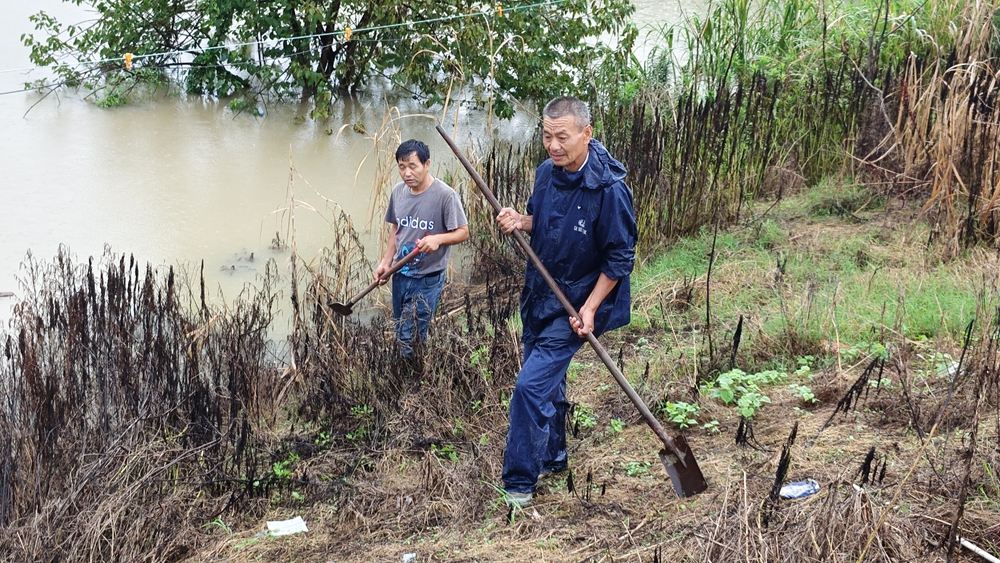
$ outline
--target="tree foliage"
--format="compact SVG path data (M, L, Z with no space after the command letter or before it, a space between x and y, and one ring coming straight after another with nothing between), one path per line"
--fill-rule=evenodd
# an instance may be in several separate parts
M189 94L233 98L239 103L253 103L264 97L313 99L315 116L323 116L337 93L361 91L380 75L433 104L457 96L506 118L513 114L513 100L538 99L569 92L591 97L615 79L617 69L623 69L637 32L629 20L633 8L628 0L553 0L504 6L488 2L456 0L411 0L403 3L380 0L64 0L89 7L98 17L82 24L65 25L42 11L31 17L37 32L22 36L36 65L53 68L60 82L96 89L100 100L125 101L134 85L148 83L155 75L183 86ZM131 64L126 64L125 53L133 53Z

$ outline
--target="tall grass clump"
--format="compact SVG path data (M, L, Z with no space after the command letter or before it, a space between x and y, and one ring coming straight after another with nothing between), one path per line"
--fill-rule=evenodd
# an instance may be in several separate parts
M480 167L482 177L501 205L524 212L534 186L534 170L546 157L538 129L529 142L520 146L502 141L494 141L482 159ZM490 205L463 171L458 184L466 187L466 207L473 230L471 242L476 262L490 261L503 271L522 275L526 260L511 236L504 236L495 223L496 212ZM477 267L473 267L473 281L491 283L498 281L488 279L482 274L494 268L490 267L482 271Z
M640 224L641 248L654 248L709 223L730 223L746 212L745 204L761 196L778 198L831 176L861 176L888 193L913 174L886 174L899 160L894 139L897 89L906 73L928 74L931 67L945 64L964 43L989 44L981 22L991 21L981 5L976 14L961 17L977 30L975 42L948 26L964 10L951 4L858 2L829 4L784 0L725 0L710 4L705 17L691 16L681 26L658 30L666 49L656 50L640 74L642 79L623 85L621 91L597 101L599 135L629 168ZM987 63L978 63L967 70L991 77ZM918 123L911 135L935 134ZM984 60L983 51L968 55L968 60ZM923 116L940 115L938 111L923 111ZM915 139L910 146L923 146Z
M206 522L228 507L243 506L270 491L268 462L257 445L260 423L274 417L273 389L278 375L266 338L272 318L274 272L271 264L263 281L264 291L240 299L223 311L205 302L204 282L192 287L171 268L162 272L109 252L100 260L80 264L64 249L51 265L29 258L24 267L23 301L16 305L9 331L1 332L0 391L4 405L0 415L0 519L5 531L0 540L4 561L58 559L63 561L106 560L166 560L196 549L200 539L186 532L194 513Z
M833 67L815 64L803 49L805 42L823 37L816 28L817 10L809 3L779 1L758 3L731 0L710 5L706 18L691 17L683 27L662 29L662 41L687 55L682 61L673 51L661 51L647 64L645 90L624 107L611 100L608 113L625 126L605 127L618 154L630 155L629 167L646 246L663 243L711 222L730 222L738 217L742 204L763 192L779 195L827 172L841 151L840 144L853 122L842 110L851 85L845 76L846 60L838 60ZM826 115L829 119L817 121L814 115Z
M935 227L934 238L950 256L970 245L985 242L996 245L1000 236L1000 216L996 213L1000 182L1000 111L996 102L999 89L996 78L1000 65L995 4L986 2L956 4L952 12L953 20L940 23L940 32L924 39L937 57L908 56L895 91L886 96L893 98L892 127L883 140L881 154L890 163L884 173L894 179L901 188L916 193L925 200L925 211ZM933 6L944 11L945 6Z

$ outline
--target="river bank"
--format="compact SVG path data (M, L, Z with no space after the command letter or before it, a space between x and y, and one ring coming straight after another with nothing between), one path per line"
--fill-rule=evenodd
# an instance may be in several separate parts
M401 389L396 413L380 422L358 411L347 441L327 446L323 430L298 427L288 435L282 458L298 496L275 492L246 513L223 515L203 529L195 561L312 560L354 562L378 560L449 561L804 561L808 560L945 561L945 536L962 503L961 536L996 554L1000 544L994 508L1000 489L991 472L998 464L995 389L979 395L984 369L996 352L980 348L964 354L960 335L946 329L976 319L975 335L989 319L976 316L976 298L997 284L996 257L978 254L929 270L915 209L892 201L840 215L829 215L830 203L850 206L858 192L849 187L830 187L820 193L790 197L765 213L764 228L746 225L682 240L665 257L637 272L633 325L603 338L644 400L666 421L668 432L685 434L710 485L708 492L678 500L656 457L659 443L590 350L581 350L570 369L570 472L543 479L534 506L520 512L506 508L497 490L502 455L504 410L496 403L512 382L497 349L467 346L446 365L432 365ZM724 403L698 373L690 343L704 339L708 330L715 331L721 362L749 374L771 373L769 383L760 385L750 420L740 419L748 402ZM262 536L265 520L305 519L309 532L285 537ZM800 499L778 499L775 486L810 479L819 483L819 493ZM462 407L456 397L491 380L480 408ZM709 281L704 250L715 238L718 257ZM368 449L367 432L389 436L386 449ZM455 354L448 332L462 327L448 323L434 336ZM929 296L942 302L933 312L919 304ZM955 561L976 561L976 556L958 550ZM712 329L703 323L710 298ZM887 281L897 293L874 289ZM730 349L742 326L739 350ZM807 338L816 329L828 338Z

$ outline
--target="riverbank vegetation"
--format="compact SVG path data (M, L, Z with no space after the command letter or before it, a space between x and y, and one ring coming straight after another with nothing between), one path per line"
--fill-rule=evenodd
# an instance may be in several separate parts
M347 216L334 219L331 249L309 262L286 250L261 282L228 307L206 303L198 272L153 271L114 253L84 264L62 254L52 263L28 262L23 299L2 339L0 439L0 552L5 560L395 560L414 553L417 561L973 561L958 537L996 554L1000 418L995 189L997 44L993 5L965 3L857 3L836 7L781 0L752 4L727 0L680 27L660 31L664 47L645 64L623 68L615 89L579 89L593 103L598 135L629 168L642 235L630 327L602 338L637 391L673 432L684 431L709 481L708 492L677 500L656 460L657 441L590 351L581 351L569 370L571 471L543 479L534 507L511 511L497 492L509 394L519 365L517 305L524 260L492 227L491 214L456 174L476 228L470 284L450 283L416 370L399 361L384 315L338 317L330 307L366 283L370 268ZM501 202L524 205L540 148L495 145L484 151L480 168ZM287 538L263 535L263 522L303 515L311 531ZM269 339L277 299L291 304L292 329L287 339ZM779 497L781 484L810 479L819 492L794 501Z

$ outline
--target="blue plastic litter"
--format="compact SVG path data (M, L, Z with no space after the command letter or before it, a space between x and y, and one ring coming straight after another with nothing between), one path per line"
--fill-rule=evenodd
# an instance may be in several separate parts
M780 497L787 499L793 499L802 498L814 494L820 490L819 484L814 479L807 479L806 481L802 481L790 483L783 485L779 492Z

